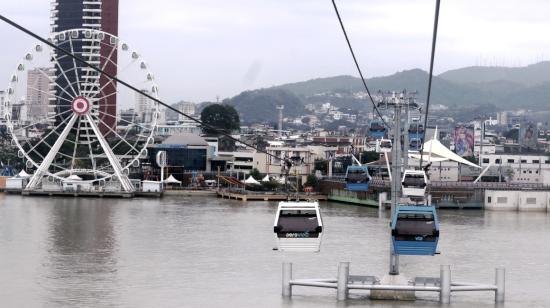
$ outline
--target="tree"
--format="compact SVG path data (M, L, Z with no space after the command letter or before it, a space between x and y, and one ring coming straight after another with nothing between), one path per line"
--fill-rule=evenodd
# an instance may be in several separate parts
M201 113L201 121L213 127L217 128L217 130L206 127L203 127L203 131L208 134L219 135L220 131L224 133L230 133L233 131L240 129L240 121L239 116L237 112L233 106L225 104L213 104L204 108Z
M256 180L261 180L262 178L260 173L258 169L254 168L249 172L249 175L253 177Z
M310 174L307 176L307 180L304 186L309 186L315 188L313 189L318 189L319 182L315 174Z
M361 155L361 163L364 164L372 162L377 160L381 157L380 156L377 152L366 151L363 151Z

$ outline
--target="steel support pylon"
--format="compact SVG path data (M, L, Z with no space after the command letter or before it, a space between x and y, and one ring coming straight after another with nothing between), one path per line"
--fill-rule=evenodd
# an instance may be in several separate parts
M31 190L36 189L41 182L44 175L51 165L55 157L58 153L62 145L65 141L75 123L78 118L77 114L73 114L65 127L38 168L29 181L24 190Z
M93 120L90 114L86 114L85 117L88 121L101 146L115 173L115 174L121 183L123 189L127 192L134 192L135 189L128 177L128 176L123 173L123 169L120 163L113 152L111 148L101 133L97 125Z

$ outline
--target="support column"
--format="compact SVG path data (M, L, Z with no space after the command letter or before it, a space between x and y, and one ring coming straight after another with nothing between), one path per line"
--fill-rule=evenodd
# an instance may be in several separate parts
M337 291L337 300L339 301L343 301L347 299L348 297L348 286L347 286L349 278L349 269L350 263L348 262L340 262L339 265L338 270Z
M503 303L505 298L505 268L501 267L495 269L495 284L497 288L495 292L495 302L498 303Z
M76 114L73 114L63 130L59 135L56 141L34 174L29 181L25 189L30 190L35 189L41 182L44 175L48 170L66 139L73 127L78 117Z
M450 303L451 293L451 274L450 265L441 265L440 270L440 302L444 304L448 304Z
M385 203L387 200L387 194L386 192L382 192L380 193L379 194L379 211L384 211L385 209Z
M283 262L282 271L282 296L285 298L290 298L292 295L292 287L290 283L290 282L292 278L292 263L288 262Z
M86 114L86 119L87 119L103 150L117 177L121 183L121 185L125 192L129 192L131 193L135 191L135 189L132 184L127 175L123 174L122 166L113 152L107 141L105 139L99 128L92 118L90 114Z
M401 193L401 161L402 157L401 144L401 107L398 103L395 108L395 117L393 135L392 160L392 169L391 198L391 220L394 217ZM390 262L389 275L399 275L399 256L394 253L393 245L390 237Z

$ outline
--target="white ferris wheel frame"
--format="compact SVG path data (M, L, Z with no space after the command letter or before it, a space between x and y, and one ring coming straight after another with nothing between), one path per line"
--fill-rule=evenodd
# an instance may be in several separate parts
M130 167L139 164L139 159L147 156L147 145L154 143L154 136L159 115L158 103L152 101L151 122L145 126L102 111L93 104L112 95L117 95L119 92L114 81L105 76L108 80L102 87L99 82L100 74L88 67L77 65L76 60L72 59L76 81L76 88L67 76L68 70L64 70L58 59L69 56L64 55L58 56L52 49L51 58L54 70L59 70L57 78L63 78L68 83L64 88L56 84L55 76L38 68L42 75L49 79L50 87L49 93L44 93L57 103L63 101L71 103L69 109L59 113L55 113L23 127L17 127L12 120L10 105L17 101L15 85L19 81L18 75L26 72L25 66L33 61L33 53L45 52L43 44L36 44L33 48L32 53L27 53L17 67L16 73L12 75L9 86L6 92L7 96L4 107L6 123L9 132L12 137L12 143L18 147L18 157L26 159L26 165L37 168L25 188L32 191L39 186L45 175L63 182L66 178L61 175L77 173L84 174L92 174L97 177L93 182L97 181L103 183L112 178L118 178L125 193L136 191L128 176ZM154 81L154 77L137 51L131 51L128 45L115 36L103 31L88 29L71 29L51 34L49 41L56 43L69 41L70 52L74 54L73 39L81 39L100 44L106 39L117 48L112 48L102 66L99 60L102 56L99 50L94 51L90 50L87 54L82 50L82 54L87 62L104 71L108 63L114 63L117 67L116 77L120 76L120 67L110 59L115 52L120 58L120 54L126 52L130 54L132 62L122 69L128 68L132 63L139 65L141 70L145 71L146 80L150 83L151 87L148 94L158 99L158 87ZM32 148L25 150L16 131L41 124L51 123L58 117L67 113L65 118L37 143ZM139 138L143 138L141 150L137 142L133 145L125 139L129 132L122 136L102 120L107 116L115 119L115 123L121 121L149 132L144 135L142 131L138 133ZM81 131L82 123L89 124L86 135L90 149L90 158L92 165L92 169L81 169L75 168L75 159ZM70 169L59 167L53 163L65 140L74 143L74 151ZM106 166L100 167L96 166L93 152L91 147L90 128L93 135L97 140L113 171L113 174L105 171ZM120 159L112 150L123 143L131 149L124 156L133 151L138 154L123 166ZM102 133L97 123L100 123L119 139L117 143L111 147ZM34 149L42 143L50 148L46 156L42 156ZM56 96L51 84L71 98L72 102L63 97ZM78 120L76 137L74 141L66 139ZM57 134L57 139L52 146L44 141L53 133ZM109 85L115 85L115 91L105 96L102 91ZM41 156L42 160L37 161L30 155L33 151ZM48 170L53 165L62 170L54 173ZM84 73L79 77L77 67ZM61 133L56 132L64 125ZM104 96L96 97L99 93ZM55 105L57 110L60 105ZM71 111L72 115L68 116Z

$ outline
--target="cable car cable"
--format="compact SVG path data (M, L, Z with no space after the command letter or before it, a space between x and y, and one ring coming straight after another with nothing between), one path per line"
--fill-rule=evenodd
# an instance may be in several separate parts
M236 142L238 142L252 149L276 159L280 159L281 158L258 148L248 143L242 141L234 137L220 129L209 124L207 124L186 114L175 108L150 95L141 91L135 87L111 74L110 74L88 62L87 61L56 45L46 39L6 17L0 14L0 19L6 23L21 31L56 50L64 54L99 73L103 74L111 80L117 82L155 102L201 125L206 128L213 130L230 139Z
M377 106L372 97L369 89L367 85L361 69L356 58L354 51L349 39L342 20L337 7L335 0L332 0L332 3L339 22L344 35L348 46L356 67L361 78L362 83L374 108L382 122L389 130L390 127L384 120Z
M424 123L424 140L426 139L427 125L428 116L429 110L429 106L431 94L431 90L433 75L433 68L435 55L435 51L437 39L437 35L439 16L440 0L436 0L436 4L435 11L433 32L431 53L430 64L429 77L427 95L425 110ZM420 158L419 167L422 169L424 142L421 142L420 153Z

